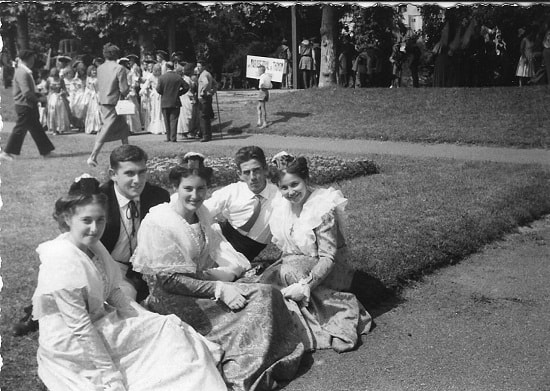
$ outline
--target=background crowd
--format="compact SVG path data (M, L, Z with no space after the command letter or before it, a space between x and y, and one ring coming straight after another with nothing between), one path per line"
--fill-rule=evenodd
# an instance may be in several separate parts
M127 54L116 61L125 68L130 90L126 98L134 104L135 112L124 116L132 134L146 132L154 134L166 134L166 125L163 117L162 98L157 89L160 77L169 70L173 70L186 84L186 92L179 96L180 108L177 120L177 134L179 138L201 137L198 101L199 76L205 68L206 62L187 62L183 60L181 52L174 52L170 57L165 50L158 50L154 53L146 54L141 62L138 55ZM41 124L49 135L58 135L69 132L83 132L95 135L101 128L101 122L98 102L99 92L97 80L97 68L104 63L104 58L83 55L72 58L66 54L60 54L52 59L51 63L42 68L34 69L36 89L40 99L39 107ZM209 114L212 119L214 115L213 110Z

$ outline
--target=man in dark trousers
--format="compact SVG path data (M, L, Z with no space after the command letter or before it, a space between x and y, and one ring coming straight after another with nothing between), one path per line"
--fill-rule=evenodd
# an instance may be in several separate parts
M169 193L160 187L152 185L147 182L147 154L140 148L134 145L125 144L114 149L110 156L110 167L109 172L110 180L100 187L100 191L108 197L108 214L105 230L100 240L119 266L123 277L120 288L127 296L139 302L145 299L149 292L147 285L143 280L140 273L134 272L129 261L137 245L137 233L141 221L152 207L170 200ZM14 335L19 336L38 330L38 322L32 319L32 306L28 306L23 309L26 314L21 320L14 325Z
M137 233L141 221L153 206L169 201L169 193L160 187L152 185L147 182L147 154L139 147L127 144L114 149L110 156L109 181L101 186L100 190L108 196L108 214L105 231L100 240L120 267L123 277L121 288L126 295L139 302L146 298L148 294L147 284L143 281L140 274L133 271L129 260L137 245Z
M13 93L15 109L17 116L16 124L8 138L5 148L0 154L0 160L5 161L11 161L20 153L27 131L29 131L41 155L46 158L55 156L52 152L55 148L49 139L40 123L39 117L38 104L39 99L37 94L32 72L32 68L35 61L35 52L28 50L22 50L19 54L19 63L15 71L13 83Z
M166 67L167 71L159 77L157 88L157 92L161 95L161 106L166 130L167 142L177 142L177 124L181 106L180 95L186 93L189 87L185 81L175 72L173 62L167 62Z
M212 138L211 120L214 116L213 108L212 105L213 97L216 93L217 88L217 84L211 74L207 69L207 63L203 60L197 62L198 84L199 117L199 123L202 136L201 142L209 142Z

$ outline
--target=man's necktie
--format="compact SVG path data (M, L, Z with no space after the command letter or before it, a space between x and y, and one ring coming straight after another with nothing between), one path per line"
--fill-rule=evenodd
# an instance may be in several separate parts
M128 207L126 211L126 216L129 221L130 219L132 223L132 227L131 236L135 236L136 232L136 223L135 219L139 219L140 215L139 210L137 206L135 201L131 200L128 204Z
M252 214L248 221L243 225L238 228L245 232L249 232L255 223L260 213L261 209L261 202L262 196L258 194L256 194L254 198L254 209Z

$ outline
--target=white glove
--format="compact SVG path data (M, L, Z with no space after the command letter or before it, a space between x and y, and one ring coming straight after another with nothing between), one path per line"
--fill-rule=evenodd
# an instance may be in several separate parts
M234 281L236 277L235 274L225 268L217 267L219 268L214 268L208 269L203 272L203 278L208 280L217 281L222 281L229 282Z
M310 288L308 284L302 281L300 281L282 289L281 292L285 298L290 299L298 303L302 303L305 307L309 304L310 294Z
M218 281L216 284L216 289L215 294L216 300L220 300L226 304L230 309L235 310L239 310L243 308L247 305L247 300L244 295L245 295L241 288L233 284L224 283Z

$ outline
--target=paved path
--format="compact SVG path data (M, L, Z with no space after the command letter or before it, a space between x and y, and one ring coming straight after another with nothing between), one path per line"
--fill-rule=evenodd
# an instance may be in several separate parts
M471 146L448 144L421 144L401 142L366 140L351 140L307 137L285 136L252 133L234 134L223 134L223 138L219 138L219 133L214 133L214 140L210 143L216 146L234 146L257 145L261 147L279 149L307 149L313 151L323 151L333 153L371 154L380 154L416 157L449 158L460 160L504 162L525 164L532 163L550 165L550 150L538 149L524 149L491 147ZM160 141L159 135L138 135L140 141ZM4 122L4 138L12 128L14 124L10 122ZM75 135L89 140L90 135ZM184 142L189 145L194 142Z
M500 241L487 246L484 250L452 266L441 269L405 291L403 303L390 307L376 318L377 327L363 339L363 345L357 351L339 355L331 351L316 352L306 373L286 386L284 391L349 391L370 390L393 391L418 390L441 391L550 391L550 350L547 345L550 338L550 218L546 218Z

